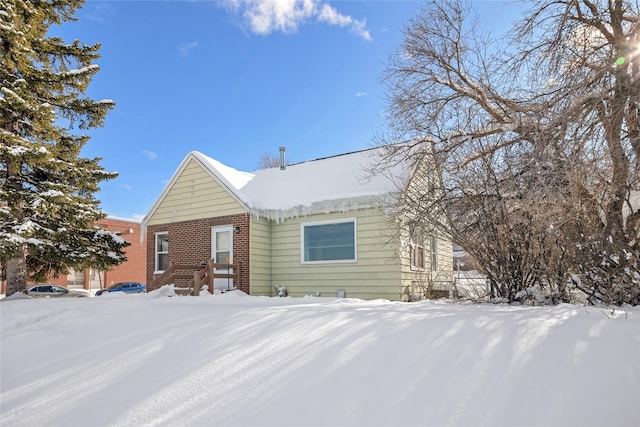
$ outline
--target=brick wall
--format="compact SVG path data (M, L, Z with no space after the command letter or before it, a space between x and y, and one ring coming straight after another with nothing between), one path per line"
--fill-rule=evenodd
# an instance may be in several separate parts
M132 244L125 249L127 261L106 272L104 278L106 286L123 281L135 281L145 283L147 265L146 264L146 242L144 238L141 243L141 227L140 223L107 217L97 222L98 225L112 232L118 232L123 239Z
M240 283L235 286L248 294L250 293L249 272L249 254L250 218L248 214L240 214L220 217L178 222L168 224L147 226L146 262L147 268L146 281L150 284L157 275L154 275L155 263L155 233L168 232L169 244L168 261L178 264L193 264L198 265L211 259L211 227L229 225L239 228L239 233L233 233L233 258L234 263L242 262ZM187 286L188 279L184 283L177 281L176 286Z

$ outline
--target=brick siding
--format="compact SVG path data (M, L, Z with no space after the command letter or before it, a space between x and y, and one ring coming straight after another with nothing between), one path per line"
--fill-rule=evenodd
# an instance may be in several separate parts
M240 226L239 233L233 233L233 263L241 262L240 283L234 285L249 295L250 289L249 253L250 219L249 214L240 214L227 216L148 226L147 231L147 246L146 256L147 272L146 277L147 283L151 283L157 275L154 275L155 263L155 233L168 233L169 242L168 261L178 264L193 264L198 265L211 259L211 227L229 225L235 228ZM182 282L178 281L176 286L187 286L188 279Z
M97 222L97 225L105 228L110 231L119 233L122 238L132 244L125 249L127 261L109 271L105 272L105 285L108 286L115 283L126 281L135 281L145 283L146 269L146 242L141 240L141 226L139 222L130 222L108 217Z

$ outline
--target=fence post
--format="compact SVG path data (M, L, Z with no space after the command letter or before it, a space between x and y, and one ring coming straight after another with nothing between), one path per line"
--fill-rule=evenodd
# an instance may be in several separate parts
M199 271L195 271L193 274L193 282L194 286L193 293L194 296L199 296L200 289L201 285L200 282L200 275Z
M241 277L242 265L242 261L238 261L237 264L237 269L234 270L236 283L235 281L234 286L237 290L241 290Z
M208 286L210 294L214 295L214 267L214 263L212 259L211 259L207 262L206 271L207 269L208 279Z

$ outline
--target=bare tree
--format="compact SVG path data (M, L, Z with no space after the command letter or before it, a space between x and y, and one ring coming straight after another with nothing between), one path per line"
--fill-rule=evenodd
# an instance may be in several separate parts
M263 153L257 163L257 169L263 169L279 167L281 166L282 154ZM292 163L289 159L285 159L285 166Z
M513 301L534 287L544 288L554 301L569 300L567 285L571 281L595 302L640 304L640 215L630 196L639 189L640 143L640 34L638 1L621 0L532 0L526 17L515 24L509 35L498 38L481 31L471 5L457 0L430 2L407 24L403 43L392 57L384 78L389 93L389 132L378 136L378 142L388 147L388 161L429 151L435 159L431 174L440 187L422 200L404 199L398 210L418 213L426 221L434 220L481 263L493 286L494 295Z
M280 166L279 164L280 160L278 155L269 153L263 153L259 160L257 164L258 169L262 169L278 167Z

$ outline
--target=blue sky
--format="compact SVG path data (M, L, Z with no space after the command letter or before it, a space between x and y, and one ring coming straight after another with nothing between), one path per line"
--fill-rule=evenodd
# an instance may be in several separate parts
M68 41L78 39L87 44L101 42L100 71L89 86L88 95L96 99L113 99L116 103L103 128L90 131L91 139L83 151L83 156L103 158L101 164L106 170L120 172L119 178L103 183L98 198L104 211L113 216L140 219L146 214L188 152L199 151L239 170L253 171L264 153L276 155L280 146L286 146L288 159L295 162L368 148L374 134L384 126L385 93L381 78L389 56L402 40L402 28L424 3L420 1L231 0L227 1L88 1L76 15L78 21L53 28L51 32ZM505 2L476 0L475 4L486 17L488 25L508 25L507 8Z

